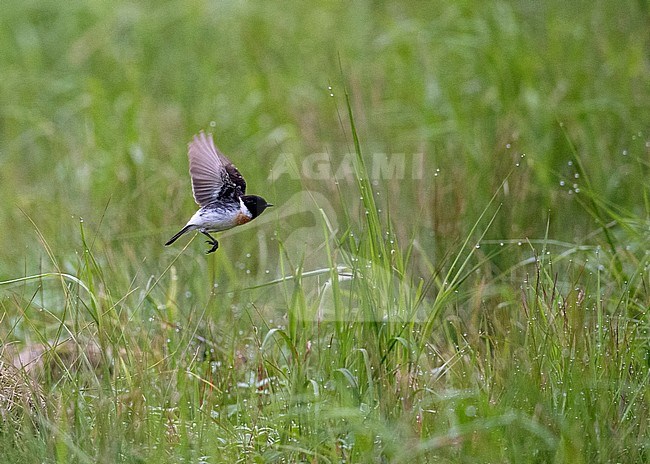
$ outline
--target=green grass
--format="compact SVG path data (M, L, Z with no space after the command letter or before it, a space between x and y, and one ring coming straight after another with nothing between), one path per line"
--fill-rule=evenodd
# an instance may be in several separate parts
M328 3L154 2L68 2L8 0L0 17L0 316L0 351L5 362L30 349L42 355L31 370L32 381L0 371L0 394L45 395L45 410L34 401L0 404L0 454L5 462L37 463L254 462L646 462L650 443L649 230L650 119L648 5L645 1L575 3L557 2ZM202 238L161 246L195 212L187 172L186 143L201 129L209 130L246 177L250 191L277 205L246 226L220 235L220 250L206 257ZM424 176L413 175L413 167L422 159Z

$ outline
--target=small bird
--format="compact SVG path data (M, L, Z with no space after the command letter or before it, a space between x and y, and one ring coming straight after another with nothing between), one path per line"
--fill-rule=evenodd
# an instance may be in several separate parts
M267 208L273 205L266 202L264 198L254 195L245 195L246 183L243 177L231 161L216 148L211 134L205 134L202 130L189 144L188 154L193 195L196 202L200 207L183 228L166 242L164 246L169 246L185 233L196 229L210 239L205 242L211 245L206 254L215 252L219 245L217 240L209 233L227 230L249 222L261 214Z

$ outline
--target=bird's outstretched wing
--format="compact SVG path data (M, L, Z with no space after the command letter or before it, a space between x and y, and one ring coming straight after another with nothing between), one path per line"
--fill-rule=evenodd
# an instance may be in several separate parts
M188 154L193 195L196 203L203 207L212 203L218 199L224 199L237 198L245 193L246 185L245 181L237 169L226 156L219 152L213 141L212 134L205 134L202 130L189 144Z

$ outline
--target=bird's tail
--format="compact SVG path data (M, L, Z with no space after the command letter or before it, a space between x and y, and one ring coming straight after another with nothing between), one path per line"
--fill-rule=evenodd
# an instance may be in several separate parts
M180 237L187 232L195 228L193 224L188 224L176 234L168 240L165 244L165 246L168 246L172 244Z

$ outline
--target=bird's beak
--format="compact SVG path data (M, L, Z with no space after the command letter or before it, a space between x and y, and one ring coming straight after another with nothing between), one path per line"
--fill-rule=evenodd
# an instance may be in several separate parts
M267 203L266 207L273 207L274 205L273 204L269 204Z

